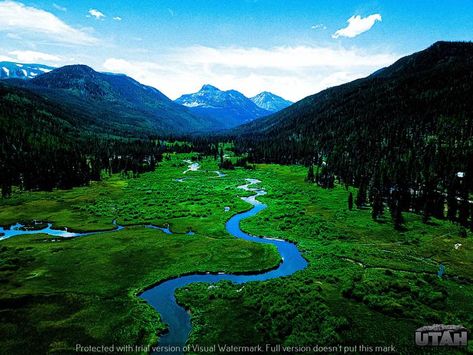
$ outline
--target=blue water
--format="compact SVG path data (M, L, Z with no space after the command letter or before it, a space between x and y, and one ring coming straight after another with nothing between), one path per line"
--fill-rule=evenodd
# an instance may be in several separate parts
M441 263L439 266L439 269L437 274L440 279L442 279L443 275L445 274L446 270L445 266Z
M174 233L168 228L170 227L161 227L153 225L146 225L146 228L156 229L160 230L166 234L168 234L170 235Z
M307 261L301 255L295 244L281 240L257 237L244 233L240 228L240 221L253 216L267 207L255 198L267 193L263 190L248 187L261 181L252 179L247 179L248 184L239 187L245 190L255 192L254 196L241 198L254 206L250 210L233 216L226 224L227 231L235 237L258 243L275 245L281 256L281 264L275 269L270 271L248 275L228 274L221 273L217 274L194 274L180 277L166 281L145 292L140 296L158 311L162 320L168 327L168 332L160 337L158 347L154 353L163 354L176 354L183 353L183 349L191 331L190 316L186 310L176 303L175 290L195 282L215 283L224 280L228 280L238 284L254 281L262 281L291 275L297 271L304 269L307 265Z
M0 240L9 238L20 235L45 234L52 236L65 238L69 238L85 236L93 234L104 233L111 231L89 232L84 233L72 232L68 232L67 228L63 229L53 229L51 223L48 223L46 227L41 229L24 229L25 226L19 223L13 225L6 229L0 226L0 235L3 234L0 238ZM112 231L116 231L121 230L125 227L117 225L115 221L113 223L116 227Z
M177 289L196 282L215 283L219 281L226 280L239 284L254 281L262 281L280 277L288 276L306 267L307 263L300 253L295 244L281 240L268 238L262 238L244 233L240 228L240 221L253 216L267 207L255 198L267 194L264 190L248 187L261 182L254 179L247 179L248 184L238 187L247 191L256 192L253 196L241 198L252 205L252 209L234 216L227 221L226 226L227 231L235 237L258 243L275 245L281 257L281 262L277 268L266 272L242 275L221 273L215 274L191 274L166 281L141 294L141 297L157 310L161 316L162 321L167 324L169 332L159 338L159 346L162 350L173 346L173 351L156 351L153 353L166 354L179 354L185 345L191 330L190 316L185 309L177 304L174 294ZM24 225L18 223L6 229L0 226L0 240L20 235L31 234L46 234L52 236L67 238L78 237L101 233L106 233L111 231L79 233L71 232L66 229L53 229L50 223L45 228L32 230L24 229ZM151 225L145 227L158 229L167 234L174 234L168 227L160 227ZM124 229L113 221L115 227L114 231ZM193 235L194 231L188 231L187 235Z

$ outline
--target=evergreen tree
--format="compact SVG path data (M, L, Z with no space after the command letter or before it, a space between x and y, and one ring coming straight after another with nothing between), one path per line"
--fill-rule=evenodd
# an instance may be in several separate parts
M401 230L403 229L404 219L402 215L402 211L400 205L399 207L399 203L396 203L391 211L394 227L397 230Z
M470 229L473 233L473 206L470 206Z
M366 187L364 183L361 183L359 187L355 202L357 208L361 209L366 203Z
M456 196L452 193L448 193L447 204L448 209L447 214L447 218L451 221L457 221L458 205Z
M349 192L348 199L348 208L351 212L353 208L353 196L352 192Z
M315 180L313 165L310 165L308 169L307 180L309 182L314 182Z
M459 213L458 222L463 226L468 226L468 220L470 216L470 204L467 197L465 196L464 195L460 202Z
M377 188L376 187L373 191L372 204L372 219L376 221L380 218L383 213L384 209L383 201L382 198L381 194Z
M224 160L224 152L223 148L220 148L219 154L220 160L220 164L223 164Z
M423 223L427 223L429 222L431 213L430 212L430 204L428 200L427 199L424 203L422 214L422 221Z

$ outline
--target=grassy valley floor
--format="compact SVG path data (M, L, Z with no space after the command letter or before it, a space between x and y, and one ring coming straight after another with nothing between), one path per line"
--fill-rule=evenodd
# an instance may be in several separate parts
M203 162L201 171L183 173L188 164L181 161L189 156L173 156L154 171L131 180L116 175L92 186L65 191L18 193L11 199L2 201L0 212L0 223L5 225L36 220L83 231L113 228L112 220L130 226L123 230L100 233L72 239L55 238L46 235L18 236L0 241L0 353L72 353L77 345L152 345L156 343L156 332L164 329L157 313L136 295L140 292L162 280L191 272L233 272L254 271L272 268L280 262L276 248L235 239L225 231L225 221L233 214L251 207L237 197L245 193L235 188L244 182L242 174L220 178L215 174L216 164L212 161ZM150 223L163 226L168 224L175 234L169 235L159 230L146 228L142 225ZM184 182L175 181L176 178L185 178ZM194 235L181 234L193 230Z
M279 344L290 346L343 345L350 352L362 353L360 345L372 346L373 350L388 350L392 344L399 353L431 353L432 348L422 350L414 345L414 331L419 327L436 323L461 324L471 331L473 323L473 239L470 233L467 238L461 237L459 227L449 222L434 220L428 225L421 223L421 217L410 213L404 213L407 231L395 232L387 210L385 219L379 223L372 221L370 210L347 210L348 192L341 186L329 191L305 182L306 168L294 166L258 165L252 176L261 180L269 193L259 199L270 206L258 215L242 222L242 229L249 233L286 239L296 242L309 262L309 267L290 277L242 286L223 282L208 290L205 285L195 284L178 291L177 300L192 311L193 330L190 345L235 344ZM446 265L446 275L440 280L437 275L440 263ZM467 349L447 349L448 353L464 353ZM468 350L473 351L471 341Z
M270 268L279 262L279 256L273 248L236 239L225 232L225 222L231 215L251 207L237 197L251 194L235 188L248 177L260 179L268 194L260 198L269 208L242 222L242 229L252 234L282 238L296 242L309 264L308 268L284 279L238 285L222 282L211 288L204 284L194 284L178 291L177 300L191 310L193 330L190 345L233 344L237 345L280 344L289 346L340 345L395 346L396 350L408 354L420 352L413 344L414 329L436 323L461 324L471 330L473 326L473 236L461 237L458 226L445 221L434 220L428 225L422 224L419 216L405 213L406 232L394 231L389 216L379 223L372 221L369 210L347 211L347 190L340 187L328 191L305 182L306 168L295 166L257 165L256 170L236 169L219 178L215 160L204 160L200 170L186 172L188 155L174 155L159 165L156 171L133 179L115 176L87 187L65 191L17 193L10 200L3 200L0 209L0 224L4 225L35 220L53 222L56 227L68 227L79 231L113 229L112 220L129 228L67 240L43 236L20 236L0 241L0 334L0 353L37 352L71 352L76 344L153 344L156 339L155 332L164 328L155 311L136 296L140 291L162 280L185 273L201 271L252 271ZM142 227L150 223L162 226L169 225L174 235ZM446 274L441 280L436 276L440 262L446 266ZM191 229L195 235L182 234Z

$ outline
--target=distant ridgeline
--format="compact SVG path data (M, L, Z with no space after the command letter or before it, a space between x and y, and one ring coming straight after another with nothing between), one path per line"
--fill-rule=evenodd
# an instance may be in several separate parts
M473 210L470 203L473 196L473 43L439 42L425 50L406 57L366 78L322 91L271 115L254 120L225 133L202 135L193 134L222 128L222 116L214 116L223 102L231 102L235 110L243 108L254 113L281 108L291 103L265 92L250 100L233 91L223 92L207 85L199 92L182 98L187 107L172 101L156 89L141 84L127 76L99 73L83 65L68 66L40 74L28 80L8 79L0 81L0 183L3 196L9 196L13 185L28 189L48 189L81 185L100 178L101 172L130 171L136 173L152 169L165 151L195 151L220 157L222 168L227 162L216 144L219 139L234 140L236 153L246 156L239 162L246 167L246 162L302 163L310 166L308 180L330 188L336 180L359 188L358 195L350 200L358 206L371 205L374 220L379 219L387 202L396 228L403 229L402 211L414 211L422 214L426 223L430 217L447 218L473 228ZM156 138L183 136L192 143L173 146ZM248 122L251 116L238 116L239 122ZM213 110L196 113L196 107L207 109L209 105ZM226 121L227 127L238 123Z
M102 171L138 173L153 169L165 151L190 151L191 144L171 144L158 140L157 136L170 142L176 137L207 131L213 131L232 126L269 114L291 103L266 91L251 99L233 90L224 92L207 85L198 94L186 95L185 106L172 101L155 88L144 85L125 75L95 72L92 68L82 65L73 65L55 69L44 65L0 62L0 100L0 186L3 197L9 197L13 185L27 190L36 189L50 190L55 187L66 188L85 184L92 180L99 180ZM192 136L192 149L218 157L218 148L207 138Z
M242 124L250 122L261 117L267 116L291 105L291 102L269 92L263 92L254 97L250 98L245 97L242 93L234 90L223 91L211 85L205 85L197 93L182 95L175 102L185 106L195 115L215 121L220 129L232 128Z
M250 162L302 163L315 166L313 180L323 186L330 187L336 178L348 185L360 187L356 202L360 206L370 203L373 208L373 218L377 219L382 213L383 201L387 201L397 227L402 228L402 211L410 210L422 213L426 222L432 216L451 219L473 228L473 212L470 204L473 188L473 43L438 42L425 50L403 58L392 65L362 79L323 91L307 98L270 117L254 121L233 130L237 152L249 154ZM445 217L445 204L449 208Z

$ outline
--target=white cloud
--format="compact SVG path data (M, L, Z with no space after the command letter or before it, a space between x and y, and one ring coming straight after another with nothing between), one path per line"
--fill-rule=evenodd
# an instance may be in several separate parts
M25 50L25 51L20 50L16 50L8 53L10 55L15 56L17 61L30 63L37 62L57 62L63 60L60 57L53 55L41 52Z
M255 48L238 48L234 47L218 48L195 46L176 49L163 53L149 61L126 60L118 58L110 58L104 62L103 68L108 71L126 74L145 84L156 87L172 98L176 98L182 94L196 91L205 83L210 83L222 89L236 89L251 97L265 89L292 100L297 100L326 88L356 79L367 75L378 69L394 62L400 56L389 53L376 53L353 49L302 46L296 47L277 47L269 49Z
M16 60L13 58L8 56L2 55L0 53L0 62L3 61L13 62Z
M217 65L235 68L245 68L260 69L265 68L272 69L293 70L302 68L325 67L371 67L379 65L381 63L388 64L393 57L389 54L380 53L382 54L371 53L368 55L361 50L326 47L311 47L307 46L287 47L275 47L268 49L256 48L252 47L248 48L229 47L221 48L216 48L201 46L194 46L175 50L172 56L174 60L205 66L212 65Z
M102 19L106 17L102 12L96 9L90 9L88 12L88 14L98 20Z
M67 8L64 7L55 3L53 3L53 7L58 10L63 12L67 12Z
M118 21L122 21L122 18L120 16L116 16L112 18L114 19L112 20Z
M13 1L4 1L0 3L0 31L13 31L17 34L25 34L36 39L45 37L50 40L63 43L79 44L86 45L96 43L97 39L82 30L73 28L51 13L37 8L26 6L21 3Z
M331 36L334 38L344 37L353 38L371 29L377 21L382 21L382 18L380 14L374 14L367 17L363 18L359 15L353 16L347 20L348 26L344 28L338 30Z

